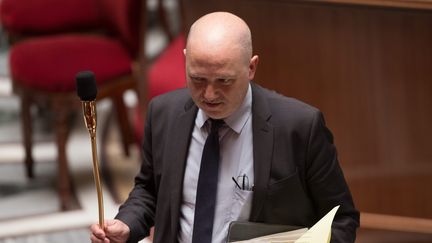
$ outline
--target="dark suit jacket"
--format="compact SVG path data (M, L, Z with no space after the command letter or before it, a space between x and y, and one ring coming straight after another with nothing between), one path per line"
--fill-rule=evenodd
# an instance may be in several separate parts
M254 171L255 177L250 221L303 226L310 227L336 205L341 205L335 217L332 227L332 242L354 242L356 229L359 224L359 214L354 206L353 201L337 159L337 154L330 131L326 128L322 115L317 109L294 99L285 97L252 83L252 112ZM135 180L135 185L127 200L120 208L119 213L116 217L126 223L131 229L130 242L135 242L149 234L150 227L155 226L155 235L154 242L159 243L177 242L177 236L179 228L179 217L186 158L194 123L198 108L193 102L187 89L182 89L157 97L150 103L145 128L145 136L143 146L143 163L140 171Z

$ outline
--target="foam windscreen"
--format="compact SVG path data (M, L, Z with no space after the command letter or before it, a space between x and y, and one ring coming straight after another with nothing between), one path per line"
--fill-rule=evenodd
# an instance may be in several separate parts
M97 89L95 77L93 72L89 71L80 71L76 76L76 85L77 93L81 100L82 101L92 101L96 99L97 93Z

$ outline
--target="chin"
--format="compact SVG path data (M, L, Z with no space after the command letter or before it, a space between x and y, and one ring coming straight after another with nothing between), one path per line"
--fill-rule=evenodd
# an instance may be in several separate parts
M217 114L211 113L206 112L206 115L211 118L214 119L223 119L223 116Z
M220 107L209 107L205 105L204 104L201 108L205 113L205 114L211 118L216 119L220 119L225 118L224 116L226 112L221 111Z
M213 119L222 119L226 118L223 113L219 112L212 111L208 111L204 110L204 111L206 114L208 116Z

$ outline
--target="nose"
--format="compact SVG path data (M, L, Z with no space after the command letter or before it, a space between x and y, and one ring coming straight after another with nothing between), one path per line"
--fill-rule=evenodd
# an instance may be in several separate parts
M208 84L204 89L204 94L203 92L204 99L208 101L212 101L217 99L217 93L218 93L216 88L215 88L213 84Z

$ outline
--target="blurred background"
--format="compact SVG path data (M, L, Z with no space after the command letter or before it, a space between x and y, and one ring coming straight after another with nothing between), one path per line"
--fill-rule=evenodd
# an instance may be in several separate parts
M214 11L228 11L240 16L249 24L253 36L254 52L261 57L255 82L286 95L300 99L320 109L334 135L340 161L357 207L361 212L361 224L356 242L432 242L432 142L432 11L432 1L426 0L213 0L147 0L0 0L0 242L89 242L88 226L98 220L96 191L93 182L90 138L83 121L79 100L75 92L75 74L82 70L93 70L98 83L97 111L98 115L97 141L102 174L106 218L114 217L120 204L126 199L140 165L140 149L146 105L153 96L185 86L183 53L184 38L191 23L204 14Z

